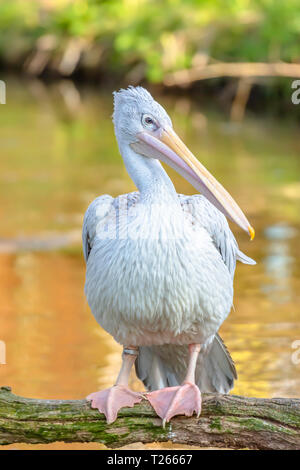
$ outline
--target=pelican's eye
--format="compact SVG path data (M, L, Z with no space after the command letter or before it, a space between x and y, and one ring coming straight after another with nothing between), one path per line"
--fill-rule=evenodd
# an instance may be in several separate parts
M142 125L146 128L153 131L157 129L158 127L158 126L154 118L149 114L143 114L142 117Z

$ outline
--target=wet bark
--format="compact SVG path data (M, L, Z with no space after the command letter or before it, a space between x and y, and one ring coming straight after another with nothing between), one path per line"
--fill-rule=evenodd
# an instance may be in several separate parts
M160 420L146 401L134 407L121 410L115 423L107 425L103 415L92 409L86 400L44 400L19 397L11 393L10 387L1 387L0 392L0 445L16 443L50 443L55 441L74 442L100 442L112 448L135 442L160 442L167 441L205 447L264 449L300 449L300 399L259 399L228 395L204 394L202 413L199 419L195 417L188 418L183 416L174 418L163 430Z

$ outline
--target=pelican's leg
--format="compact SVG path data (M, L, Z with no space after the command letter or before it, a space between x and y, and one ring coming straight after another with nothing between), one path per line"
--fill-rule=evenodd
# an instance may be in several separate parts
M92 408L97 408L100 412L105 414L107 422L109 425L116 420L118 412L122 407L133 407L135 404L140 402L143 398L142 394L133 391L129 389L128 384L131 369L135 361L138 354L138 348L129 346L131 347L124 347L122 357L122 364L116 383L113 387L87 395L87 400L92 400L91 404Z
M198 356L201 348L199 344L191 344L189 347L189 362L186 377L181 386L169 387L148 393L146 396L152 406L158 415L158 416L162 418L164 428L166 422L169 422L172 417L176 415L183 414L187 416L192 416L195 411L198 417L201 411L201 393L198 387L195 383L195 372Z

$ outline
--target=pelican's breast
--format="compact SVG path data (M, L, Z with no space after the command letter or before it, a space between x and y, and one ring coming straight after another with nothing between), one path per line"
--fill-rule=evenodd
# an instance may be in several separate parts
M116 218L118 227L116 231L102 227L96 236L88 259L85 290L89 305L97 321L120 343L142 345L149 344L186 343L195 340L202 342L215 333L229 313L232 303L232 280L228 270L206 231L202 227L193 226L180 209L169 210L160 210L154 207L150 210L138 204L133 214L124 221L120 216Z

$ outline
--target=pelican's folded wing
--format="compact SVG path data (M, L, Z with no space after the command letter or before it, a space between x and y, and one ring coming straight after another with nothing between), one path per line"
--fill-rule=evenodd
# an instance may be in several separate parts
M232 277L234 276L235 269L237 260L247 264L256 264L256 262L241 252L239 249L235 238L229 227L226 217L207 200L204 196L200 195L187 196L179 194L180 201L183 209L188 215L192 217L192 223L200 226L208 232L220 254Z
M87 262L93 243L97 230L98 225L108 214L111 209L112 204L114 200L110 195L103 195L98 197L91 203L86 211L84 218L82 232L83 251L85 262Z
M128 215L128 211L139 199L139 192L133 192L121 195L116 198L106 194L98 197L91 203L86 211L84 218L82 232L83 252L86 263L93 245L97 233L100 237L109 236L104 232L108 226L112 228L113 236L118 236L118 224L119 218L123 215Z

